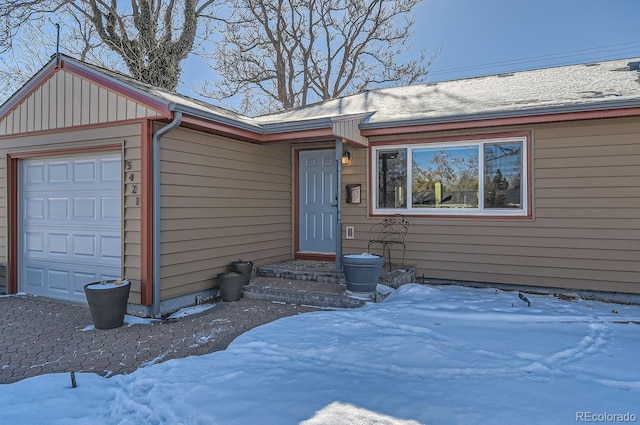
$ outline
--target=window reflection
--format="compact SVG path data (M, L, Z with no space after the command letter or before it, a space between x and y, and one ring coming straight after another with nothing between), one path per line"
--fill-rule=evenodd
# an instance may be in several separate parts
M478 208L478 169L479 147L475 146L464 146L414 149L412 152L413 156L412 181L412 207L417 208Z
M523 216L527 214L528 189L527 182L527 141L525 137L495 139L421 142L374 147L373 174L376 178L374 212L387 213L391 210L399 210L402 214L433 215Z
M407 176L407 149L390 149L388 150L377 150L378 172L378 208L406 208Z
M522 143L496 143L494 144L485 144L484 151L484 204L485 208L522 208L522 192L521 188L522 166Z

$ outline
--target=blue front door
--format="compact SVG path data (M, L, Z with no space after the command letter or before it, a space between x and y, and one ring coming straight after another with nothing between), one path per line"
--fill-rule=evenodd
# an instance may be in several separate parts
M299 151L299 186L298 201L299 205L298 234L299 242L297 251L305 253L335 254L336 244L335 237L336 215L337 211L336 204L336 162L334 149L324 149L320 150L313 150Z

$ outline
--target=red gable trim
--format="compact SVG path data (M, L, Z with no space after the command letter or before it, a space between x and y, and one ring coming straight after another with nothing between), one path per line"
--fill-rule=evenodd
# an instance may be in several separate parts
M10 99L6 105L7 108L5 113L0 116L0 120L3 120L17 108L22 102L26 98L30 96L56 73L58 69L57 67L53 67L37 79L31 82L32 86L26 93L19 97L13 98L15 99Z
M170 116L168 104L154 99L128 87L124 83L120 84L103 76L99 72L95 72L77 65L72 62L62 59L59 67L73 74L93 82L98 85L123 95L133 101L144 105L160 114L164 117Z

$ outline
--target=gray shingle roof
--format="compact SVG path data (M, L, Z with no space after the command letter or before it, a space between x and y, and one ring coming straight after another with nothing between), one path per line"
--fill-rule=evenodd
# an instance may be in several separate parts
M640 72L630 69L628 64L640 59L631 58L596 63L565 66L489 76L394 88L379 89L273 114L257 117L255 122L266 123L312 119L350 114L371 113L370 117L362 124L367 127L383 127L412 122L444 122L465 119L520 116L544 113L567 112L640 106Z
M533 70L497 75L393 88L379 89L253 118L186 96L143 83L122 74L74 60L62 55L77 65L101 74L114 82L126 85L136 91L166 105L168 109L194 115L204 119L263 134L330 127L332 119L365 117L361 124L361 128L379 128L428 123L442 123L482 119L528 116L543 114L640 107L640 71L628 64L640 62L640 58L634 58ZM0 107L0 113L13 105L11 99ZM29 88L29 82L11 97L20 97L21 92ZM53 60L38 73L55 64Z

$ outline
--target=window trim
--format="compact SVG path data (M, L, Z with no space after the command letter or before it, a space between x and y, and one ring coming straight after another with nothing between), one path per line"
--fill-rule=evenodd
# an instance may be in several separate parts
M370 157L371 163L369 180L371 184L370 209L372 216L395 214L403 214L411 216L462 218L531 218L530 212L532 196L531 192L530 131L504 134L494 134L476 137L449 137L429 139L420 139L385 142L371 142L370 147ZM478 186L479 206L484 204L484 144L509 143L515 142L522 143L522 175L521 180L522 200L522 207L517 209L495 209L467 208L413 208L411 204L412 188L411 164L413 155L412 149L466 146L479 146L479 176ZM378 208L378 168L377 151L389 149L407 149L407 208Z

